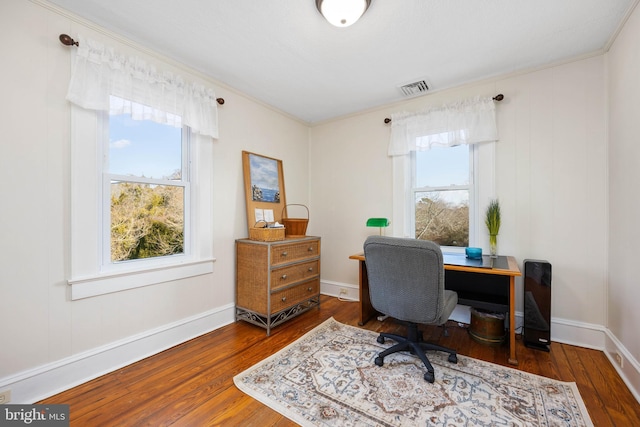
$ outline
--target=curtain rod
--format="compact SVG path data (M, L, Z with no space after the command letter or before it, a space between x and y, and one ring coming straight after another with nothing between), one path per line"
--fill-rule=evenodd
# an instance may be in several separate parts
M59 37L60 42L65 45L68 46L79 46L79 42L70 37L69 35L65 34L61 34ZM219 105L224 105L225 101L224 98L217 98L216 100Z
M501 101L504 99L504 95L503 94L499 94L492 98L495 101ZM385 118L384 121L385 124L388 124L392 122L391 118Z

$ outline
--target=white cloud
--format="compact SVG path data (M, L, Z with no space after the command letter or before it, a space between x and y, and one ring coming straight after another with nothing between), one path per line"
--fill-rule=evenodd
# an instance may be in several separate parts
M110 142L110 147L118 149L119 148L123 148L131 144L131 141L126 139L121 139L119 140Z

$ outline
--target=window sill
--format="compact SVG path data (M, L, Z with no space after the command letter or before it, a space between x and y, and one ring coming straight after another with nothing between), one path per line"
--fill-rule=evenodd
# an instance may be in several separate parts
M215 258L204 260L143 270L131 271L97 275L92 277L87 277L67 280L71 288L71 300L76 300L157 284L212 273Z
M449 246L441 246L441 251L444 253L450 253L465 254L465 247Z

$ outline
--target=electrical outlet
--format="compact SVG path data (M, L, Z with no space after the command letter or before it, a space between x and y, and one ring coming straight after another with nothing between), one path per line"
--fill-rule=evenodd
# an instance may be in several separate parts
M11 391L10 390L7 390L0 392L0 404L6 404L10 402L11 395Z
M622 368L624 367L624 363L622 355L619 353L615 353L615 359L619 366Z

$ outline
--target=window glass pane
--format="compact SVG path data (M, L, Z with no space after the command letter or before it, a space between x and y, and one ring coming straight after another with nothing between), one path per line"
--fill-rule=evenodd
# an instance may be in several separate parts
M467 247L469 243L469 190L454 190L446 191L416 192L415 207L415 238L434 241L442 246L450 246Z
M168 185L154 185L126 182L111 181L111 262L180 254L184 252L184 187Z
M109 116L109 173L114 174L160 179L180 179L182 175L182 129L146 120L134 120L127 114Z
M435 146L427 151L420 151L416 152L416 178L415 187L419 188L427 186L432 187L437 187L455 185L468 185L470 181L469 178L469 146L465 145L461 145L453 147L445 147Z

